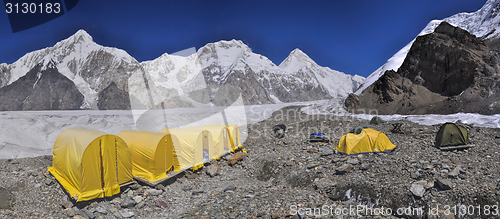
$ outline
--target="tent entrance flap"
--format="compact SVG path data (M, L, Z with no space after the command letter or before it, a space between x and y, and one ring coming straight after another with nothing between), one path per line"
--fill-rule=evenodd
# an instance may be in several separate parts
M213 138L210 132L203 129L191 128L182 129L174 128L169 129L163 128L159 133L166 133L171 134L177 137L179 141L179 145L175 147L175 151L178 158L181 169L190 168L194 170L203 167L205 162L209 161L203 157L207 157L205 152L205 156L203 151L208 152L209 159L218 158L214 144Z
M209 160L210 157L209 156L210 149L208 143L208 136L204 133L206 132L202 132L203 136L203 156L204 160Z
M101 140L99 140L99 152L100 160L99 158L100 164L100 175L101 187L103 191L103 194L105 189L104 176L104 169L103 158L102 153Z
M210 128L214 127L223 128L223 127L227 129L230 147L230 149L229 151L233 152L242 146L240 141L241 141L240 131L238 126L236 125L204 125L203 128Z

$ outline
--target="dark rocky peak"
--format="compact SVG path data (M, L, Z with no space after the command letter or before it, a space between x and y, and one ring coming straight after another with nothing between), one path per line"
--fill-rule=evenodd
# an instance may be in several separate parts
M417 37L402 65L398 71L400 75L409 79L416 84L422 85L431 91L446 96L452 96L457 95L472 85L476 76L490 74L490 70L487 66L483 59L486 49L485 43L473 35L462 29L454 27L444 21L436 29L434 33L429 34Z
M36 64L38 65L43 69L56 69L57 71L57 64L51 57L47 62L43 63Z
M475 49L484 49L484 42L478 38L474 35L469 33L469 32L458 27L453 26L450 24L446 22L442 22L435 30L433 34L442 34L446 36L451 40L455 41L468 47Z
M462 112L469 112L487 114L496 114L500 112L500 105L497 104L500 91L498 84L498 54L492 45L496 41L490 39L487 43L464 30L443 22L436 29L434 33L423 35L416 38L401 66L397 72L391 70L385 71L383 75L367 89L359 95L360 104L358 109L377 109L380 114L425 114L429 113L436 114L444 114ZM345 107L356 107L355 98L350 98Z
M49 61L45 64L42 62L35 65L28 73L9 85L0 88L0 110L4 111L17 110L73 110L80 109L84 97L77 89L74 83L59 72L56 66Z
M98 98L97 107L98 105L99 110L122 110L124 109L129 110L130 108L130 101L128 92L118 88L115 82L111 82L108 86L99 93Z

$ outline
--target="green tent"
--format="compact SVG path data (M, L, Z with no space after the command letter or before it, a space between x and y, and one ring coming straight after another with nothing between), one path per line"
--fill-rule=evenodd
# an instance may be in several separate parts
M370 124L373 124L378 125L383 123L384 122L380 117L376 116L372 118L370 122Z
M437 147L442 147L471 144L468 135L467 129L456 124L452 123L444 123L440 128L436 136L435 140Z

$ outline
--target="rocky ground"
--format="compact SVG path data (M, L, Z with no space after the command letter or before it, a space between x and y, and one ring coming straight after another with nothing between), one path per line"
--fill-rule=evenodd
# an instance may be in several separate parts
M247 152L235 165L229 165L230 155L194 173L188 172L155 188L137 184L124 188L122 193L110 198L83 203L72 203L55 179L46 172L52 161L50 156L32 158L0 160L0 218L286 218L478 218L499 218L500 159L499 154L500 132L496 129L465 126L469 131L474 147L465 150L444 152L433 147L434 138L439 126L423 126L407 121L393 121L371 126L368 121L349 117L339 117L327 115L311 116L300 113L299 107L289 107L274 113L272 117L259 123L249 126L249 137L243 144ZM334 154L331 148L336 146L341 136L357 126L367 126L386 133L388 137L397 147L392 153L345 156ZM309 133L318 131L329 134L334 143L312 143L308 141ZM271 128L277 124L286 124L288 128L283 139L273 139ZM400 133L392 133L393 123L402 123ZM292 215L298 211L302 216Z

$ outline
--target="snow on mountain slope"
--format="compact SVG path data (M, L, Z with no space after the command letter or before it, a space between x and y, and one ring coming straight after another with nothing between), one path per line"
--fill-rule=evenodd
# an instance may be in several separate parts
M139 63L132 57L123 50L115 48L101 46L93 42L92 38L85 30L80 30L68 38L57 43L52 47L42 49L26 54L15 62L9 65L4 64L0 65L0 70L5 79L0 79L0 86L4 86L12 83L23 76L37 64L41 62L46 64L51 61L55 63L59 72L74 82L78 89L85 97L83 108L89 108L96 109L97 96L100 91L106 87L112 82L116 83L120 89L127 89L126 83L130 72L137 71L140 67Z
M500 16L497 15L500 13L500 0L488 0L482 8L475 12L470 13L462 12L441 20L434 20L428 23L428 25L417 35L419 36L432 33L439 24L444 21L468 31L478 37L481 37L485 39L492 39L500 37ZM387 70L392 70L396 71L400 67L404 60L415 39L408 44L388 60L385 64L368 76L363 84L356 90L355 94L359 95L365 89L380 78Z
M260 54L253 53L251 49L241 41L235 40L210 43L187 57L165 54L153 60L140 63L124 51L116 48L105 47L95 43L90 35L83 30L79 30L77 33L53 46L28 53L10 65L0 63L0 88L10 84L23 76L41 62L44 66L54 62L57 71L75 83L78 91L84 95L83 109L98 109L99 97L101 92L113 83L122 94L128 92L133 109L142 109L183 107L212 104L221 105L228 104L241 93L247 104L259 104L304 101L335 98L345 98L364 79L359 76L351 76L318 65L304 53L297 49L291 52L288 58L279 66Z
M364 79L364 78L358 75L353 76L345 74L341 72L333 70L327 67L322 67L315 63L312 59L299 49L294 49L290 54L279 66L280 68L286 72L309 72L314 74L319 83L323 85L329 92L332 97L340 96L341 97L345 97L350 93L354 91Z
M230 40L207 44L189 57L183 57L165 54L154 60L140 63L152 80L148 84L155 87L159 90L158 97L153 97L155 105L159 104L164 96L163 91L168 92L176 91L184 100L189 101L188 95L193 92L202 92L195 99L205 99L212 100L221 86L230 85L238 87L243 87L248 84L252 84L250 89L254 90L247 95L256 94L262 97L252 99L252 104L273 103L308 100L313 94L319 99L338 97L345 97L355 89L364 78L360 76L352 76L323 67L319 66L303 52L298 49L292 51L288 57L278 66L264 56L252 52L250 48L242 42L237 40ZM139 87L130 87L131 93L141 92ZM200 104L199 101L190 100L194 104ZM248 89L240 92L246 93Z
M201 69L199 65L194 65L195 54L185 57L170 55L166 53L154 60L141 62L141 65L144 70L144 74L147 74L148 87L154 92L150 94L152 98L152 102L141 101L141 103L151 108L151 104L158 105L166 100L174 98L180 98L191 103L196 105L196 102L185 98L188 93L200 89L207 88L204 79L200 73ZM129 80L129 89L130 95L146 95L146 90L140 87L135 86L134 84L143 83L144 79L143 77L133 75ZM140 98L138 100L144 100L146 99Z

